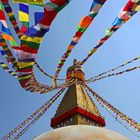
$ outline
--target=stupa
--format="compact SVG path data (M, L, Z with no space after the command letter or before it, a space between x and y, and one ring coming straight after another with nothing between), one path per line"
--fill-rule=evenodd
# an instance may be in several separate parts
M106 125L104 117L102 117L97 107L91 98L85 90L85 89L81 83L81 81L85 81L85 74L82 69L81 67L77 68L77 62L75 59L74 62L72 66L68 68L66 76L70 79L70 78L76 80L76 82L70 86L69 87L66 92L63 98L58 107L54 116L51 120L51 127L55 129L51 131L43 134L35 138L34 140L129 140L128 138L122 135L110 130L103 128ZM74 72L72 71L76 68Z

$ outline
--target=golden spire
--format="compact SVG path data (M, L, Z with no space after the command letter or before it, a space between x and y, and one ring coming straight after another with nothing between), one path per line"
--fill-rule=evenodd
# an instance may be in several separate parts
M77 79L77 82L70 86L66 92L63 98L58 107L55 115L52 119L51 122L51 126L54 128L71 125L88 125L101 126L105 126L105 122L103 117L100 114L98 109L93 101L84 88L80 83L82 82L80 81L85 81L85 75L81 67L76 69L76 70L73 74L73 70L76 68L77 64L77 62L75 59L72 66L68 68L67 73L67 78L69 79L73 79L71 78Z

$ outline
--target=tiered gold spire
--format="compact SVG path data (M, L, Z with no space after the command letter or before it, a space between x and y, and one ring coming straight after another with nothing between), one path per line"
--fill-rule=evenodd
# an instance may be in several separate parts
M73 74L73 69L75 69L76 65L76 60L74 60L74 65L67 69L67 78L73 78L77 80L77 82L69 87L64 96L60 104L59 105L55 115L53 119L52 117L51 124L51 126L54 128L71 125L88 125L101 126L99 127L105 126L105 122L103 117L100 114L98 109L95 104L91 98L80 83L85 80L85 75L82 69L80 68L78 68Z

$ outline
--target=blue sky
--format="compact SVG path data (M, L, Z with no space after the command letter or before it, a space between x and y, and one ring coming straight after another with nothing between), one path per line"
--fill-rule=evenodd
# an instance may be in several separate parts
M66 8L61 11L53 23L49 32L45 37L39 51L38 55L37 60L43 69L50 74L54 75L57 64L62 55L65 51L71 40L75 32L77 25L83 16L87 15L92 2L92 0L86 1L86 3L80 0L72 0L70 4ZM113 35L83 66L87 78L91 77L97 74L119 65L126 61L136 57L140 55L139 41L140 31L139 25L140 23L139 17L140 13L137 13L134 17ZM1 69L0 70L0 76L1 74L0 83L0 137L2 137L19 124L50 98L52 96L57 92L51 92L47 94L41 95L37 93L30 93L21 88L17 80L10 76ZM105 99L114 106L138 122L140 122L140 116L139 118L140 110L140 101L139 103L140 95L139 81L140 77L140 71L138 70L119 76L109 78L90 84L91 87ZM60 77L65 78L66 69L71 65L74 58L80 60L85 57L88 52L94 47L99 39L103 37L107 28L109 28L121 9L125 4L127 0L120 1L116 0L112 1L108 0L104 6L101 10L99 14L95 19L93 23L85 33L76 47L69 58L61 72ZM45 114L20 140L25 140L30 139L44 132L51 130L50 126L50 120L54 115L56 109L62 97L45 113ZM119 132L133 140L139 140L125 129L117 122L103 109L98 106L102 115L106 118L106 122L107 124L106 128ZM36 76L39 80L41 82L45 84L52 84L52 81L43 75L36 69ZM31 5L31 19L33 22L33 12L43 10ZM139 60L138 61L125 68L136 66L140 64ZM19 5L14 4L13 6L16 12Z

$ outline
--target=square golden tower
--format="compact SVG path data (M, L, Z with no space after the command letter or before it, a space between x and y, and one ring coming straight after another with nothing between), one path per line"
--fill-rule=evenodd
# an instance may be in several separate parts
M74 63L67 71L67 78L70 79L76 79L77 81L77 82L70 86L67 90L63 98L58 107L55 115L52 119L51 121L51 125L53 128L57 128L70 125L90 125L102 127L105 126L105 122L104 118L100 115L99 111L95 104L91 98L85 90L81 83L81 81L84 81L85 79L85 75L82 69L80 68L78 68L73 72L77 65L77 61L75 60L74 59Z

